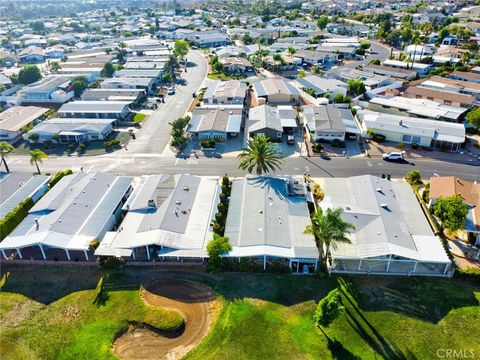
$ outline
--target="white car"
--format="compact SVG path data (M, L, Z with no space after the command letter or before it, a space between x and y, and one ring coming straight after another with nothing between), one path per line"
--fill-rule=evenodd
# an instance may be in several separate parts
M399 152L389 152L391 153L387 153L383 154L383 159L386 160L390 160L394 161L403 160L404 158L403 153Z
M168 87L167 90L168 95L172 95L175 94L175 89L172 85L172 87Z

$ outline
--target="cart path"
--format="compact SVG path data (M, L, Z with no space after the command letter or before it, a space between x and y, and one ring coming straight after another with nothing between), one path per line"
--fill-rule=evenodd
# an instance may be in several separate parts
M121 359L166 359L171 360L180 359L196 346L206 336L212 322L212 313L213 301L216 297L214 292L202 284L189 281L165 278L155 280L147 285L140 295L147 305L178 311L184 316L185 327L179 331L174 331L170 334L162 335L145 328L137 327L132 327L114 341L112 348L113 353Z

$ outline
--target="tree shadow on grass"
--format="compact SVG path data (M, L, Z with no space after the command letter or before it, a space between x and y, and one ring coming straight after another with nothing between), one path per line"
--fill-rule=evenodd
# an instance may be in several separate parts
M328 349L330 350L333 359L344 360L361 360L361 358L355 355L345 348L341 342L336 339L331 339L324 331L320 326L319 328L327 340L328 344Z
M383 278L377 277L359 277L354 278L338 277L339 286L346 298L365 311L390 311L426 321L435 324L445 317L452 309L478 305L478 301L473 293L480 288L470 283L457 281L457 286L453 286L449 279L435 279L396 277Z

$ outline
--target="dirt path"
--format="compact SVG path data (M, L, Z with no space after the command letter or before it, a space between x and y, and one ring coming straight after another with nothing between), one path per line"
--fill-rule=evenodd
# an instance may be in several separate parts
M148 329L132 327L117 339L112 346L113 353L121 359L166 359L171 360L180 359L198 344L208 332L212 319L212 306L215 295L211 290L201 284L184 280L168 279L158 279L147 285L142 293L142 298L148 305L170 309L178 311L185 317L185 328L173 334L160 335Z

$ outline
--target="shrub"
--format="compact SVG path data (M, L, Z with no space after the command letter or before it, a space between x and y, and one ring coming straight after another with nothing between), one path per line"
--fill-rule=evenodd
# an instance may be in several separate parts
M0 221L0 239L2 240L12 232L24 219L28 214L29 210L33 207L34 203L33 199L30 197L28 197L25 199L11 211Z
M422 200L426 203L428 204L430 199L429 197L430 189L430 183L427 183L424 190L422 194Z
M105 269L117 269L123 264L122 260L115 257L103 256L99 256L98 259L98 264Z
M323 145L319 144L315 144L314 148L313 146L313 151L317 153L319 153L324 149Z
M345 142L337 139L334 139L332 142L332 147L340 148L344 148L346 147Z
M385 137L384 135L380 134L374 134L372 137L375 142L379 143L384 142L386 138Z
M338 289L334 289L328 293L326 297L325 297L318 303L317 308L314 315L314 320L318 326L328 327L333 321L343 313L344 308L341 304L341 298L340 293Z
M418 149L419 148L419 144L413 143L412 142L411 147L414 149Z
M57 172L49 181L49 185L50 189L52 187L65 176L68 175L72 174L74 172L70 169L68 169L66 170Z
M395 145L395 146L400 149L404 149L405 147L405 143L401 142L400 142Z
M406 181L411 185L418 185L422 183L421 175L419 171L417 170L410 170L405 176Z
M109 141L104 141L104 146L105 148L116 147L120 145L120 140L118 139L114 139Z
M220 270L222 267L223 260L221 256L224 254L229 252L232 248L228 237L224 237L214 233L212 241L210 240L207 246L207 251L209 258L207 266L207 270L215 272Z
M216 147L216 143L215 139L202 139L200 142L201 147L203 148L210 149L214 149Z

